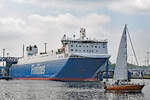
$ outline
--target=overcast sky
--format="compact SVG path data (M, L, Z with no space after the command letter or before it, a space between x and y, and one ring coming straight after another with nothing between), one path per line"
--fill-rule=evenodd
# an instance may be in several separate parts
M128 24L128 29L130 33L138 59L140 64L145 64L144 62L146 54L150 47L149 41L150 37L150 0L0 0L0 55L2 55L2 49L6 47L6 52L10 52L10 56L22 56L22 44L28 45L33 44L37 44L40 49L40 51L44 50L44 42L48 42L48 50L53 49L60 48L61 44L60 40L64 34L71 36L75 34L79 35L79 31L81 27L85 27L87 32L87 36L92 38L103 39L108 39L108 50L111 55L111 61L115 63L117 54L119 43L124 26L124 24ZM130 48L128 54L130 62L134 63L133 54Z

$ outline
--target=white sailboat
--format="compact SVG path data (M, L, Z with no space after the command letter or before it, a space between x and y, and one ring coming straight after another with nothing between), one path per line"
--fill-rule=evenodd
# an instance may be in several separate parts
M128 82L128 72L127 57L127 25L125 25L121 39L119 47L117 59L116 63L116 67L115 67L113 80L117 81L115 83L115 84L108 86L103 87L105 88L105 90L109 91L124 92L141 92L141 91L144 86L145 85L142 85L132 84Z

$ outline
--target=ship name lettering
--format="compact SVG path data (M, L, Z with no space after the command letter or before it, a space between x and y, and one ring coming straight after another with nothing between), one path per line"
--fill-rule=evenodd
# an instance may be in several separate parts
M32 65L31 68L31 74L45 74L45 66L43 65L38 65L36 66Z

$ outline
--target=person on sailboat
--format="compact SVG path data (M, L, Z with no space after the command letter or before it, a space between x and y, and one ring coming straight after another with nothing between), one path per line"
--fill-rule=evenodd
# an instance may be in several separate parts
M107 87L106 82L103 82L104 88L105 90Z
M119 80L118 79L115 83L117 86L119 84Z

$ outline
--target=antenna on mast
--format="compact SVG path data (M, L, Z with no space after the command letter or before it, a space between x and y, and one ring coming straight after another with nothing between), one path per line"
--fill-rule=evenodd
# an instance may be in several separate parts
M81 28L80 31L81 35L80 33L80 38L83 39L86 37L86 29L85 28Z

